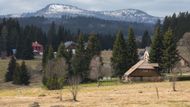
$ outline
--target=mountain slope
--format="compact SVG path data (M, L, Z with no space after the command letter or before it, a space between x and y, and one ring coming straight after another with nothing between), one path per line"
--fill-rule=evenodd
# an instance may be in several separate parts
M85 17L93 17L102 19L106 20L123 21L128 22L145 23L156 23L158 19L162 19L161 18L152 16L140 10L134 9L124 9L112 11L91 11L79 8L74 6L61 4L49 4L44 8L35 12L31 13L25 13L20 16L23 17L29 17L34 16L32 17L41 16L48 18L60 18L65 16L72 17L82 16ZM9 16L11 16L10 14Z

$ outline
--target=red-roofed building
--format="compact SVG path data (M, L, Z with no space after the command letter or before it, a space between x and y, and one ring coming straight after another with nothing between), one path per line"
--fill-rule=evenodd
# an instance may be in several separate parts
M40 44L36 41L32 43L32 46L34 54L42 55L43 53L43 45Z

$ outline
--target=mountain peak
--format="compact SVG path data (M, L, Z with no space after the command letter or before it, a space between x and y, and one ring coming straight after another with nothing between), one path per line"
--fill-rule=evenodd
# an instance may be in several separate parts
M79 10L79 8L74 6L62 4L54 3L55 4L50 4L45 7L46 8L40 9L43 11L56 13L57 12L61 12L75 10Z
M29 17L34 16L32 17L41 16L48 18L60 18L63 16L75 17L79 16L88 17L93 17L106 20L122 21L129 22L146 23L156 23L158 19L160 19L159 17L155 17L148 14L147 13L137 9L124 9L109 11L92 11L79 8L75 6L63 4L55 3L51 4L50 4L38 11L33 13L22 14L21 17Z

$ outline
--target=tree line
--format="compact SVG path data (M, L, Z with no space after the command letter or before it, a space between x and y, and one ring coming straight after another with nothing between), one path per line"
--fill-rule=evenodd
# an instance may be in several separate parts
M176 41L178 41L184 34L185 33L190 31L190 25L189 27L190 21L190 14L187 12L181 12L177 15L175 12L172 16L166 16L164 19L162 27L162 32L163 34L167 32L168 30L169 27L172 31L173 36L174 34L175 40Z
M51 44L50 43L44 51L42 62L43 64L43 77L42 82L48 89L53 90L58 89L62 89L64 85L65 84L69 84L71 87L73 98L75 101L76 99L76 92L78 88L78 85L82 82L87 82L91 79L89 79L90 65L91 61L94 56L101 57L100 54L100 49L101 51L100 44L100 43L97 37L97 35L93 34L90 35L88 39L88 44L86 48L85 46L84 35L81 33L79 33L79 35L77 39L77 46L75 54L70 50L66 49L64 43L61 42L59 46L58 47L57 55L55 56L53 52L53 48Z
M15 55L17 59L22 59L27 60L32 59L34 58L32 46L32 42L38 41L41 44L45 47L48 44L52 44L53 51L57 51L58 47L61 42L72 41L76 42L78 34L75 34L68 29L64 29L66 28L62 25L56 25L53 21L49 27L47 32L45 32L41 29L43 28L35 27L37 26L30 24L32 25L21 26L18 21L19 20L15 19L9 18L11 19L3 19L1 23L0 24L0 56L4 57L13 55L13 49L16 49L16 55ZM101 49L112 49L112 44L114 40L114 36L110 35L97 34L100 41L101 46L102 45ZM85 41L87 40L90 34L84 34L84 37ZM80 32L80 29L77 31Z
M177 43L175 34L172 32L176 32L174 31L169 27L166 32L165 30L164 32L165 28L163 24L162 27L160 23L158 23L155 29L155 31L153 35L153 41L151 45L150 53L150 57L149 61L152 63L158 63L160 67L159 71L160 70L161 72L159 73L171 73L173 68L174 68L176 64L179 60L179 52L177 50Z

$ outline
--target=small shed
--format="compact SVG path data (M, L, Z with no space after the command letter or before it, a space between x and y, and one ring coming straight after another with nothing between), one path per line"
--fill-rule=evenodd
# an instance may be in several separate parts
M147 51L145 51L144 56L144 58L138 62L133 66L125 73L123 77L125 81L161 81L161 76L158 70L159 67L158 63L149 63L149 55Z

